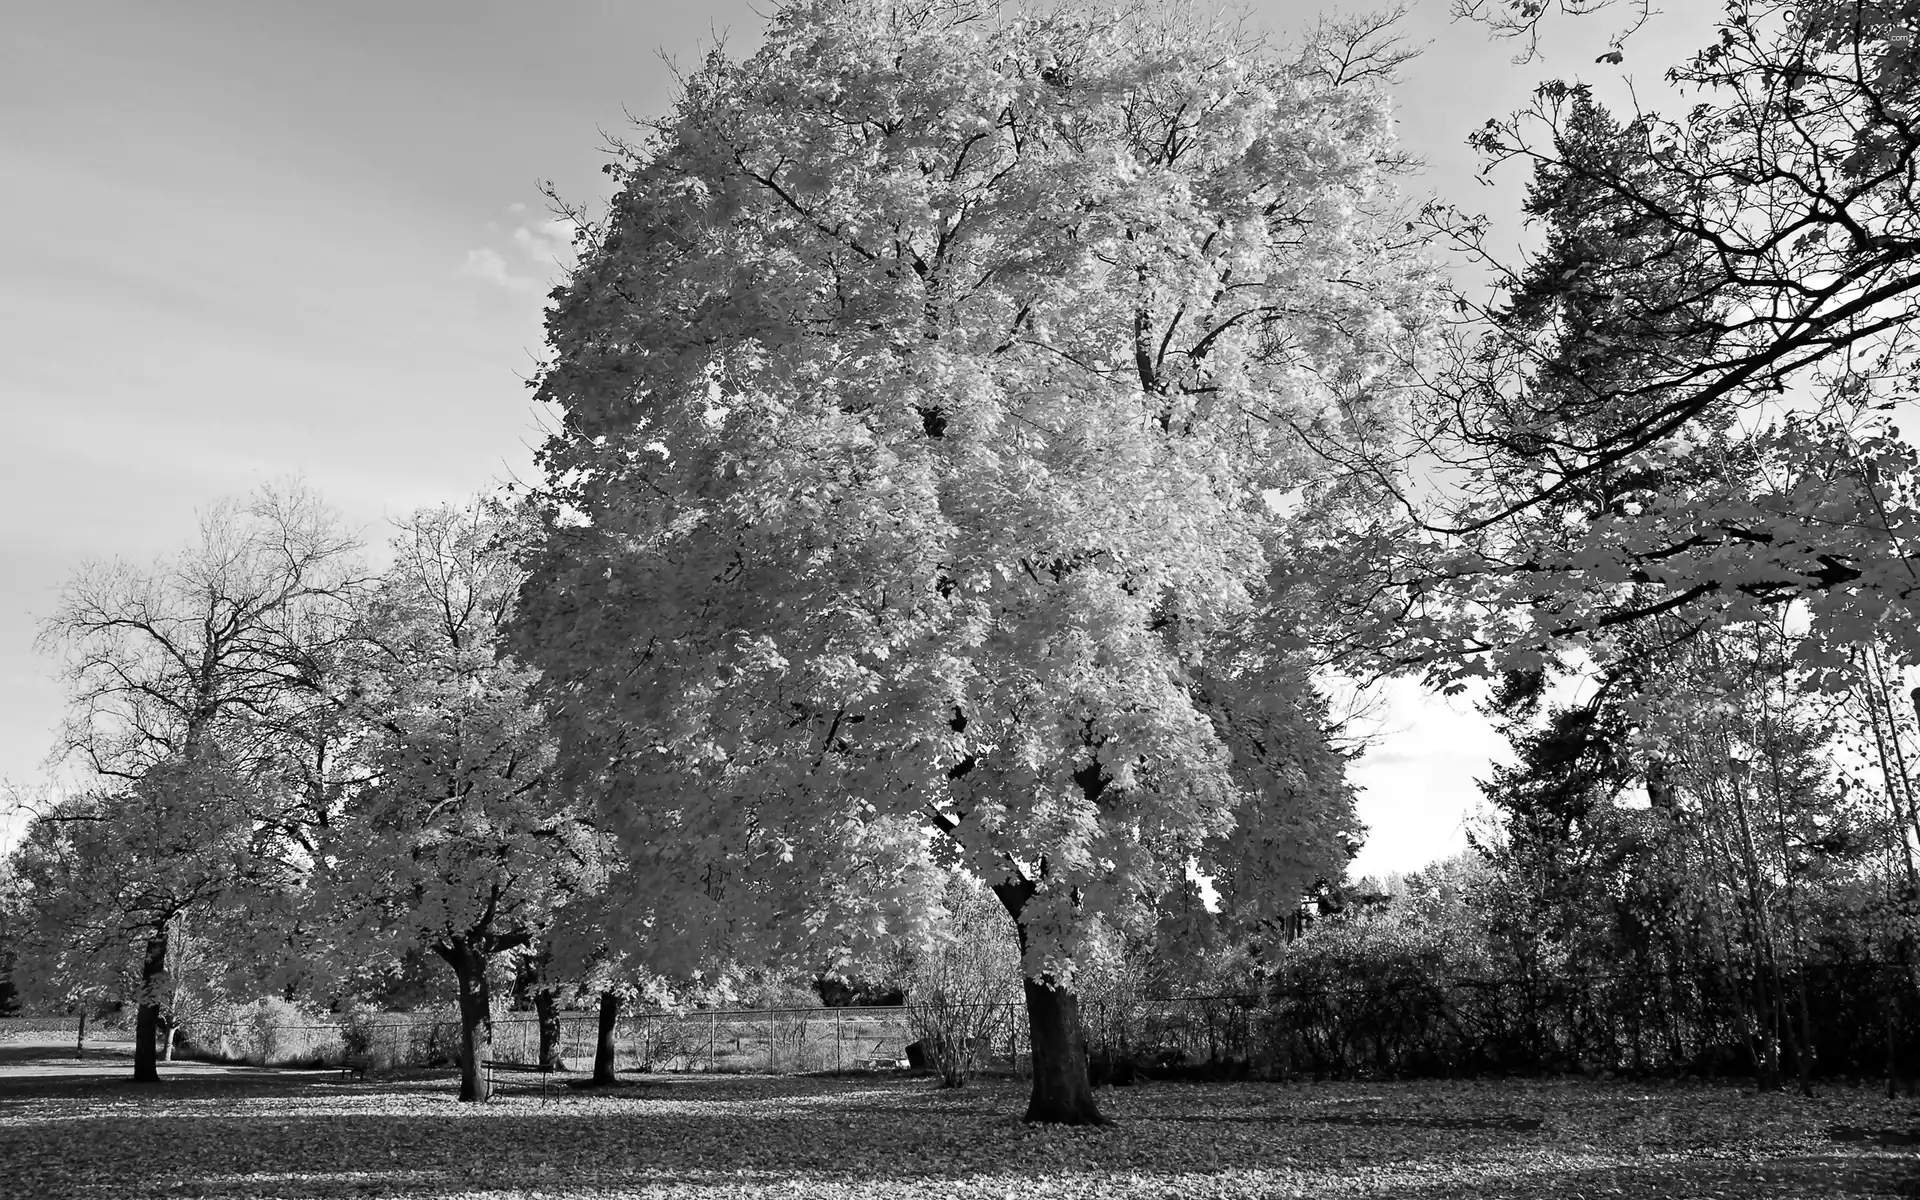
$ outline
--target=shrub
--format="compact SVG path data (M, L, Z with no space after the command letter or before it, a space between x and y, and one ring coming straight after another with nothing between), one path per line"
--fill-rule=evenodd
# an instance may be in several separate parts
M1317 1074L1389 1076L1446 1073L1489 1067L1492 1044L1482 1033L1497 1022L1488 1004L1498 1000L1495 993L1459 983L1462 976L1482 977L1487 966L1483 951L1455 924L1399 914L1326 923L1285 948L1277 957L1269 983L1271 996L1263 1056L1279 1071L1300 1070Z
M332 1019L277 997L266 997L242 1005L227 1004L207 1009L181 1028L180 1050L217 1061L252 1063L256 1065L319 1065L338 1061L343 1054L340 1033Z
M460 1054L460 1022L457 1010L447 1006L441 1008L417 1010L410 1014L405 1033L404 1051L398 1056L400 1065L416 1067L437 1067L457 1065Z
M252 1005L246 1015L247 1028L252 1037L253 1054L249 1060L257 1060L258 1065L269 1065L280 1061L291 1052L297 1027L308 1023L306 1016L294 1005L277 997L263 997Z
M346 1013L340 1030L344 1061L372 1065L378 1036L379 1012L365 1005L353 1005Z
M915 956L908 979L908 1026L928 1064L940 1077L944 1087L960 1087L984 1062L996 1032L1019 997L1021 969L1017 930L998 900L984 886L965 876L954 876L944 899L946 918L931 943Z

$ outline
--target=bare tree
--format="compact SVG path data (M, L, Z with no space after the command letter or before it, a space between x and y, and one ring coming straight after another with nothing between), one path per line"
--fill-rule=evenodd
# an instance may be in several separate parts
M325 718L350 634L350 599L359 582L358 540L316 495L298 484L264 488L245 501L224 501L205 513L188 548L143 568L120 561L88 564L75 573L41 631L40 646L61 658L71 702L57 757L76 759L100 784L87 804L59 806L42 816L54 823L96 822L110 832L83 841L105 854L92 868L110 868L122 886L65 898L96 911L89 925L142 945L134 1079L157 1080L158 993L173 925L184 911L242 883L281 884L301 874L311 849L310 828L326 819L328 764L336 738Z

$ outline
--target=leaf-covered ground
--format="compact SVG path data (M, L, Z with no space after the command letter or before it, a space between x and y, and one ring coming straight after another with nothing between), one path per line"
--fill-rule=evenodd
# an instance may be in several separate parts
M608 1094L565 1089L543 1099L537 1085L516 1079L487 1107L458 1105L449 1075L351 1082L332 1075L177 1066L158 1088L124 1083L125 1059L63 1060L66 1050L0 1046L0 1193L10 1197L763 1197L1293 1197L1739 1197L1920 1197L1920 1102L1831 1087L1812 1100L1725 1087L1546 1081L1295 1084L1150 1084L1100 1093L1113 1128L1065 1130L1023 1126L1024 1088L1005 1081L944 1093L923 1080L748 1077L646 1077Z

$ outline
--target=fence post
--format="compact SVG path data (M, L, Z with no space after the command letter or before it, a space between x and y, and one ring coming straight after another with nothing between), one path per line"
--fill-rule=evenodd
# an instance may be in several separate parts
M835 1065L835 1073L839 1074L843 1071L842 1058L842 1050L843 1010L835 1008L835 1044L836 1048Z
M717 1029L717 1013L710 1011L709 1071L709 1073L714 1073L716 1068Z

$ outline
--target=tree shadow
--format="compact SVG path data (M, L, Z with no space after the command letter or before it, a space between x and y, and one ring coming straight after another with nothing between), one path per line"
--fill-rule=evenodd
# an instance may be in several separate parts
M8 1066L32 1063L56 1064L60 1063L81 1064L99 1059L117 1059L130 1062L132 1055L131 1047L112 1046L88 1047L84 1056L76 1056L70 1044L60 1049L43 1045L0 1042L0 1070Z
M1529 1133L1546 1129L1544 1118L1508 1114L1464 1117L1404 1116L1365 1113L1347 1114L1308 1114L1261 1112L1249 1114L1234 1113L1172 1116L1165 1119L1186 1123L1214 1123L1349 1126L1355 1127Z
M0 1154L17 1194L110 1197L181 1194L228 1200L261 1195L438 1197L476 1190L546 1194L705 1191L797 1181L867 1183L897 1192L941 1194L968 1180L1073 1176L1081 1191L1131 1193L1141 1172L1260 1172L1286 1160L1308 1186L1336 1181L1357 1153L1380 1167L1407 1172L1378 1195L1474 1195L1477 1200L1598 1193L1612 1187L1631 1196L1907 1194L1913 1155L1856 1153L1634 1163L1602 1168L1554 1167L1531 1153L1545 1145L1539 1120L1502 1110L1514 1097L1491 1094L1461 1116L1391 1116L1313 1112L1308 1097L1259 1098L1249 1113L1246 1093L1193 1091L1143 1098L1115 1129L1045 1132L1021 1128L1016 1089L965 1096L916 1083L734 1077L646 1077L642 1087L540 1095L516 1090L488 1107L457 1104L450 1074L343 1084L313 1074L265 1071L250 1076L176 1075L160 1086L115 1081L12 1081L0 1119ZM1197 1129L1179 1161L1165 1153L1167 1122L1211 1124L1223 1132L1207 1166L1192 1155L1216 1140ZM1246 1127L1256 1122L1274 1128L1271 1138Z
M1829 1125L1825 1131L1829 1139L1839 1142L1863 1142L1886 1146L1920 1146L1920 1125L1901 1128L1870 1128L1841 1124Z
M1620 1196L1643 1200L1702 1200L1707 1197L1804 1198L1879 1200L1890 1197L1920 1197L1920 1165L1908 1156L1861 1157L1832 1154L1745 1160L1700 1158L1597 1168L1553 1170L1479 1180L1471 1188L1472 1200L1544 1200L1549 1197ZM1452 1200L1469 1193L1456 1183L1424 1185L1402 1183L1387 1194L1397 1198L1445 1197Z
M38 1101L89 1099L122 1094L128 1099L151 1098L157 1105L182 1098L300 1095L317 1083L336 1083L344 1079L338 1069L264 1067L183 1059L159 1063L159 1081L139 1083L131 1079L132 1047L88 1047L84 1057L76 1057L70 1049L56 1050L43 1046L0 1046L0 1103L16 1105ZM417 1086L425 1080L385 1080L387 1087ZM429 1077L440 1083L443 1075Z

